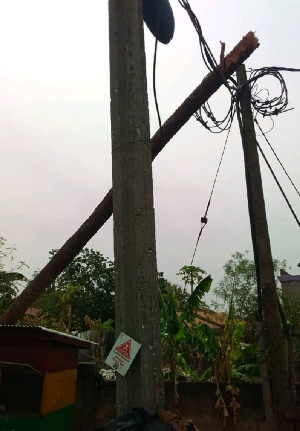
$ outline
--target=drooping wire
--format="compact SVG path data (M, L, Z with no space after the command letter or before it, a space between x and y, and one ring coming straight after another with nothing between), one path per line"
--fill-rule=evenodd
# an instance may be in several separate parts
M212 189L209 197L205 213L203 217L201 217L201 226L197 239L190 266L191 265L192 266L194 261L200 238L208 220L207 217L208 211L211 203L212 195L213 195L217 179L223 159L224 155L226 149L229 136L231 129L232 128L229 128L223 149L218 166L215 177L213 183Z
M188 1L189 0L178 0L180 5L185 9L188 14L191 21L198 35L201 53L203 59L205 64L209 70L219 75L220 73L217 68L218 65L212 53L212 52L203 35L201 26L196 16L192 10Z
M235 105L233 102L236 84L233 78L229 77L227 81L222 72L224 64L223 63L224 59L221 54L221 66L220 68L210 48L203 35L202 29L198 19L192 9L188 1L189 0L178 0L179 3L188 14L191 21L197 33L199 40L201 55L204 62L209 71L213 73L217 76L222 79L223 83L230 93L231 99L230 107L227 113L223 119L218 121L216 119L208 102L204 103L195 114L196 120L213 133L219 133L230 128L232 120L234 115ZM232 81L233 86L229 85L228 80ZM224 45L221 46L224 48ZM224 55L223 49L222 50Z
M250 70L250 75L249 80L242 86L248 85L250 86L251 96L251 103L255 113L260 114L264 117L267 116L275 116L281 113L286 112L291 109L287 109L288 103L288 92L286 84L284 79L280 71L300 72L300 69L287 68L279 67L264 67L259 69ZM279 95L270 99L268 96L264 101L261 97L257 97L259 92L255 91L258 80L265 76L270 76L278 80L280 86L280 90Z
M261 132L264 138L268 144L274 155L285 173L287 177L291 183L298 195L300 196L300 194L296 186L289 175L279 158L276 153L271 144L267 138L261 127L256 118L254 120Z
M188 0L178 0L180 5L186 10L195 29L198 34L201 54L205 64L209 70L220 78L221 77L225 86L229 90L231 98L230 106L223 120L217 120L208 102L202 105L195 115L196 120L200 122L204 127L214 133L218 133L228 129L228 133L215 179L213 185L211 194L209 199L204 217L201 218L202 225L197 239L191 263L192 265L203 230L207 223L207 215L216 181L226 146L232 123L237 107L237 97L242 88L238 88L236 81L230 76L227 80L222 72L224 64L224 43L222 46L220 66L219 67L203 35L199 21L190 6ZM250 85L251 104L255 114L255 120L258 115L268 116L274 124L272 117L281 113L288 111L288 93L286 85L280 71L300 72L300 69L281 67L264 67L256 70L251 70L250 78L242 87L246 85ZM270 99L268 89L266 101L259 94L263 91L258 89L257 81L261 78L268 75L274 77L279 81L280 87L280 94ZM258 143L257 144L271 172L298 224L299 221L280 185L276 177ZM156 101L156 107L159 115L157 100ZM238 113L239 122L241 121L240 114ZM153 74L154 79L155 84L155 74ZM227 82L230 81L231 85Z
M243 85L250 85L251 95L251 103L256 115L260 113L263 117L267 116L271 117L287 111L288 99L288 94L285 82L280 72L282 71L299 72L300 69L283 67L276 67L265 67L258 69L251 70L251 74L249 80ZM224 65L224 54L225 44L222 43L220 65L218 65L209 46L204 37L201 26L198 19L192 9L188 0L178 0L179 3L188 14L191 21L197 33L199 40L201 55L205 64L208 69L222 79L225 86L229 91L231 96L231 101L228 111L223 120L217 120L208 102L203 104L195 115L196 120L200 122L207 129L214 133L218 133L229 129L234 116L236 104L235 102L238 89L236 81L231 77L226 78L222 72ZM281 89L279 95L271 99L263 100L259 95L260 91L254 91L257 86L257 81L262 77L267 75L275 77L279 82Z
M156 37L155 44L154 54L153 65L153 90L155 105L156 110L159 124L159 127L161 132L162 138L164 138L163 133L161 118L159 109L157 96L156 87L156 68L157 54L158 40Z
M197 121L198 121L208 130L213 133L221 133L226 130L229 130L235 114L235 110L234 97L231 97L230 107L225 116L222 120L217 120L212 111L208 102L203 105L194 115ZM210 120L211 124L208 124Z
M230 86L227 80L222 73L223 67L222 54L225 48L224 44L222 45L221 60L221 67L219 67L213 55L211 50L204 37L201 26L196 16L190 6L188 0L178 0L180 5L185 9L198 35L201 54L206 67L213 73L223 80L225 87L229 90L231 101L230 107L227 113L223 119L219 121L215 117L209 103L207 102L201 106L199 110L195 114L195 118L207 129L214 133L219 133L226 129L228 131L221 157L213 184L211 192L207 205L204 217L201 218L201 227L197 239L191 262L192 266L201 235L207 223L207 216L216 182L222 162L228 140L235 111L235 102L234 104L236 88L235 82L231 77L230 80L234 83L234 87Z
M246 118L246 121L248 125L248 129L252 135L252 138L255 139L256 144L263 158L273 177L288 206L299 227L300 227L300 222L296 214L285 193L270 164L260 145L259 144L255 135L249 126L249 125ZM244 130L244 125L241 118L241 108L239 107L239 103L237 99L237 116L241 132L243 145L244 145L245 136L244 135L245 131ZM253 208L250 208L250 205L252 205L251 200L247 202L249 202L249 211L253 212ZM244 83L241 87L242 88L244 87ZM247 182L247 189L248 187L248 180ZM250 193L248 190L248 194Z
M159 126L162 138L164 141L164 136L162 127L162 123L160 113L157 96L156 85L156 69L157 57L158 43L158 39L156 36L155 41L154 53L153 64L153 81L152 79L153 86L153 90L155 106L157 114ZM161 0L160 5L160 6L157 17L156 28L156 35L160 34L159 33L160 20L161 16L162 6L163 0Z
M273 123L272 117L288 110L288 93L286 85L280 71L300 71L299 69L272 67L267 67L251 71L250 79L244 85L250 85L251 103L252 107L255 113L255 119L260 113L263 117L268 116ZM226 129L230 131L235 112L237 108L237 97L242 88L238 88L236 81L230 77L231 87L221 72L224 64L222 64L222 53L221 54L221 67L218 66L214 57L203 35L200 24L189 4L188 0L178 0L181 6L186 10L197 33L199 38L201 53L204 62L209 70L219 76L221 75L225 85L230 93L231 99L229 108L225 117L221 120L217 120L208 102L201 106L197 113L195 114L196 120L213 133L219 133ZM258 90L257 80L267 75L271 76L277 79L280 85L280 94L270 99L268 89L266 101L261 96L262 90ZM192 265L203 230L207 222L207 214L211 200L211 195L206 210L205 215L201 219L202 224L198 236L191 263ZM296 216L289 203L276 177L274 177L290 208L294 216ZM222 45L223 52L224 45Z
M284 79L281 74L280 70L296 72L300 72L300 69L272 67L271 68L265 67L251 72L250 79L238 89L239 93L247 84L250 87L251 103L253 109L256 114L255 120L266 140L265 135L259 125L256 117L259 114L270 117L288 111L287 107L288 105L288 94L286 85ZM253 89L253 85L257 80L266 75L272 76L279 80L281 91L280 95L275 97L272 99L267 98L265 101L260 98L255 97ZM258 148L277 185L285 200L296 222L300 226L300 222L282 187L264 153L255 136L254 137ZM276 157L290 180L290 178L269 142L267 141Z
M283 77L280 72L281 71L300 72L300 69L281 67L266 67L251 71L249 80L241 86L239 90L240 92L245 85L250 85L251 103L254 113L254 119L260 130L288 178L299 195L299 192L285 169L279 159L266 137L257 120L258 115L271 118L285 112L289 111L288 106L288 93L286 84ZM257 81L264 76L271 76L277 79L280 85L280 95L269 99L269 93L267 90L267 97L264 101L261 97L257 97L258 91L256 91L257 85ZM290 210L298 225L299 225L299 220L280 184L273 170L255 136L257 146L269 169Z

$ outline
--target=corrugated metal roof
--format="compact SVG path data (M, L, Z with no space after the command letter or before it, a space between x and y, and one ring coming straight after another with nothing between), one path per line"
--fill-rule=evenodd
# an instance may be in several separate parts
M63 333L58 331L40 326L20 325L0 325L0 336L11 335L15 335L24 333L23 336L30 335L44 335L47 339L61 343L72 345L79 348L84 349L89 349L92 343L70 334Z
M279 276L278 277L279 281L282 282L289 282L300 281L300 275L292 275L287 274Z

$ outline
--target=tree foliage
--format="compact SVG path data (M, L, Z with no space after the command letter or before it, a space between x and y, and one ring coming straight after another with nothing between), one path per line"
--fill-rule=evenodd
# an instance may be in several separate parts
M7 247L6 244L6 240L2 237L0 237L0 315L1 315L18 294L19 290L23 285L19 282L26 281L26 277L18 271L27 266L24 262L17 262L15 266L16 267L12 267L12 263L14 259L14 253L16 250L15 246ZM10 269L11 270L7 271L8 261L10 264Z
M231 258L224 264L224 276L218 285L214 290L214 293L219 300L218 302L213 302L214 307L228 312L232 303L235 316L243 321L245 325L245 336L248 342L254 342L255 338L255 322L257 319L257 312L258 308L257 303L257 287L255 265L254 261L249 258L249 251L244 253L238 252L232 253ZM278 273L280 269L286 269L286 261L281 261L274 258L274 265L275 273Z
M108 259L103 257L101 253L92 249L84 248L75 258L55 281L36 302L34 306L40 309L44 315L49 317L47 324L51 326L51 321L59 319L64 312L65 314L65 320L68 320L68 313L71 313L70 330L85 330L86 328L84 321L85 316L88 315L90 319L96 320L100 318L103 322L109 319L114 319L114 264ZM51 257L57 250L51 250L50 255Z
M190 286L192 292L189 294L185 288L183 289L179 286L173 285L166 280L159 283L160 288L161 330L165 364L170 366L170 378L175 382L175 400L176 398L176 392L177 366L184 370L185 374L195 379L199 379L204 370L212 364L219 346L215 331L205 324L197 323L196 314L205 304L203 299L205 294L209 292L212 281L210 274L204 278L205 271L199 267L191 266L183 266L178 273L182 278L185 284Z
M189 297L189 294L186 289L187 288L183 288L180 286L171 282L165 278L163 272L159 272L158 275L158 284L160 291L162 295L166 295L170 292L175 295L175 297L177 301L178 311L182 311Z
M199 285L199 284L203 279L203 275L207 273L202 269L199 267L191 265L185 265L179 270L180 271L176 274L181 276L182 280L185 284L185 286L188 285L191 287L191 292L193 292L194 286L195 285Z

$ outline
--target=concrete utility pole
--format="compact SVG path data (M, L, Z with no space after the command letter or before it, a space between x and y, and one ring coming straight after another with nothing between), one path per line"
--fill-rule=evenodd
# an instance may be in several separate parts
M142 407L150 414L157 413L163 406L163 387L161 342L160 338L158 292L156 257L155 228L153 202L152 157L150 137L143 25L141 0L109 0L110 66L112 153L114 234L116 284L116 335L123 331L142 345L140 352L125 377L117 377L117 415L136 407Z
M289 388L287 374L286 347L282 331L274 271L263 192L259 160L256 141L256 137L251 108L251 93L248 85L245 85L240 95L238 110L241 116L240 132L241 131L244 154L249 213L258 285L261 290L264 321L266 330L269 366L271 370L273 405L277 431L288 431L292 429L291 424L285 421L287 411L290 406ZM244 64L237 71L238 83L240 87L247 82L247 77Z

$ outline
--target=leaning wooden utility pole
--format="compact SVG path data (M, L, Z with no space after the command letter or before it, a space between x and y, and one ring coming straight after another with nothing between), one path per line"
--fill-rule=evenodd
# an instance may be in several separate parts
M106 222L111 216L113 211L112 198L112 190L111 188L92 213L83 223L74 234L70 237L50 260L5 311L0 318L0 324L14 324L38 298L45 290L68 265L88 242ZM222 85L224 81L221 77L213 72L210 72L202 81L201 83L183 102L165 122L162 127L163 134L159 129L150 140L152 151L152 161L172 138L187 122L197 111ZM245 60L258 48L259 44L258 40L253 32L248 32L226 57L218 67L225 78L230 77Z
M237 108L244 153L246 183L247 187L248 203L252 238L257 277L262 296L263 314L267 340L268 358L271 373L274 415L277 431L290 431L291 425L285 421L287 411L290 406L289 388L287 374L286 351L285 341L282 332L275 278L265 206L255 131L251 107L251 93L249 87L246 83L247 77L244 64L237 71L238 84L241 89L238 99Z
M160 334L154 212L153 203L152 154L150 142L150 135L142 11L142 0L109 0L110 70L112 157L115 268L116 277L115 306L116 335L123 331L142 345L141 349L125 377L117 377L117 415L134 408L143 407L149 414L156 414L163 406L163 389L162 360Z

